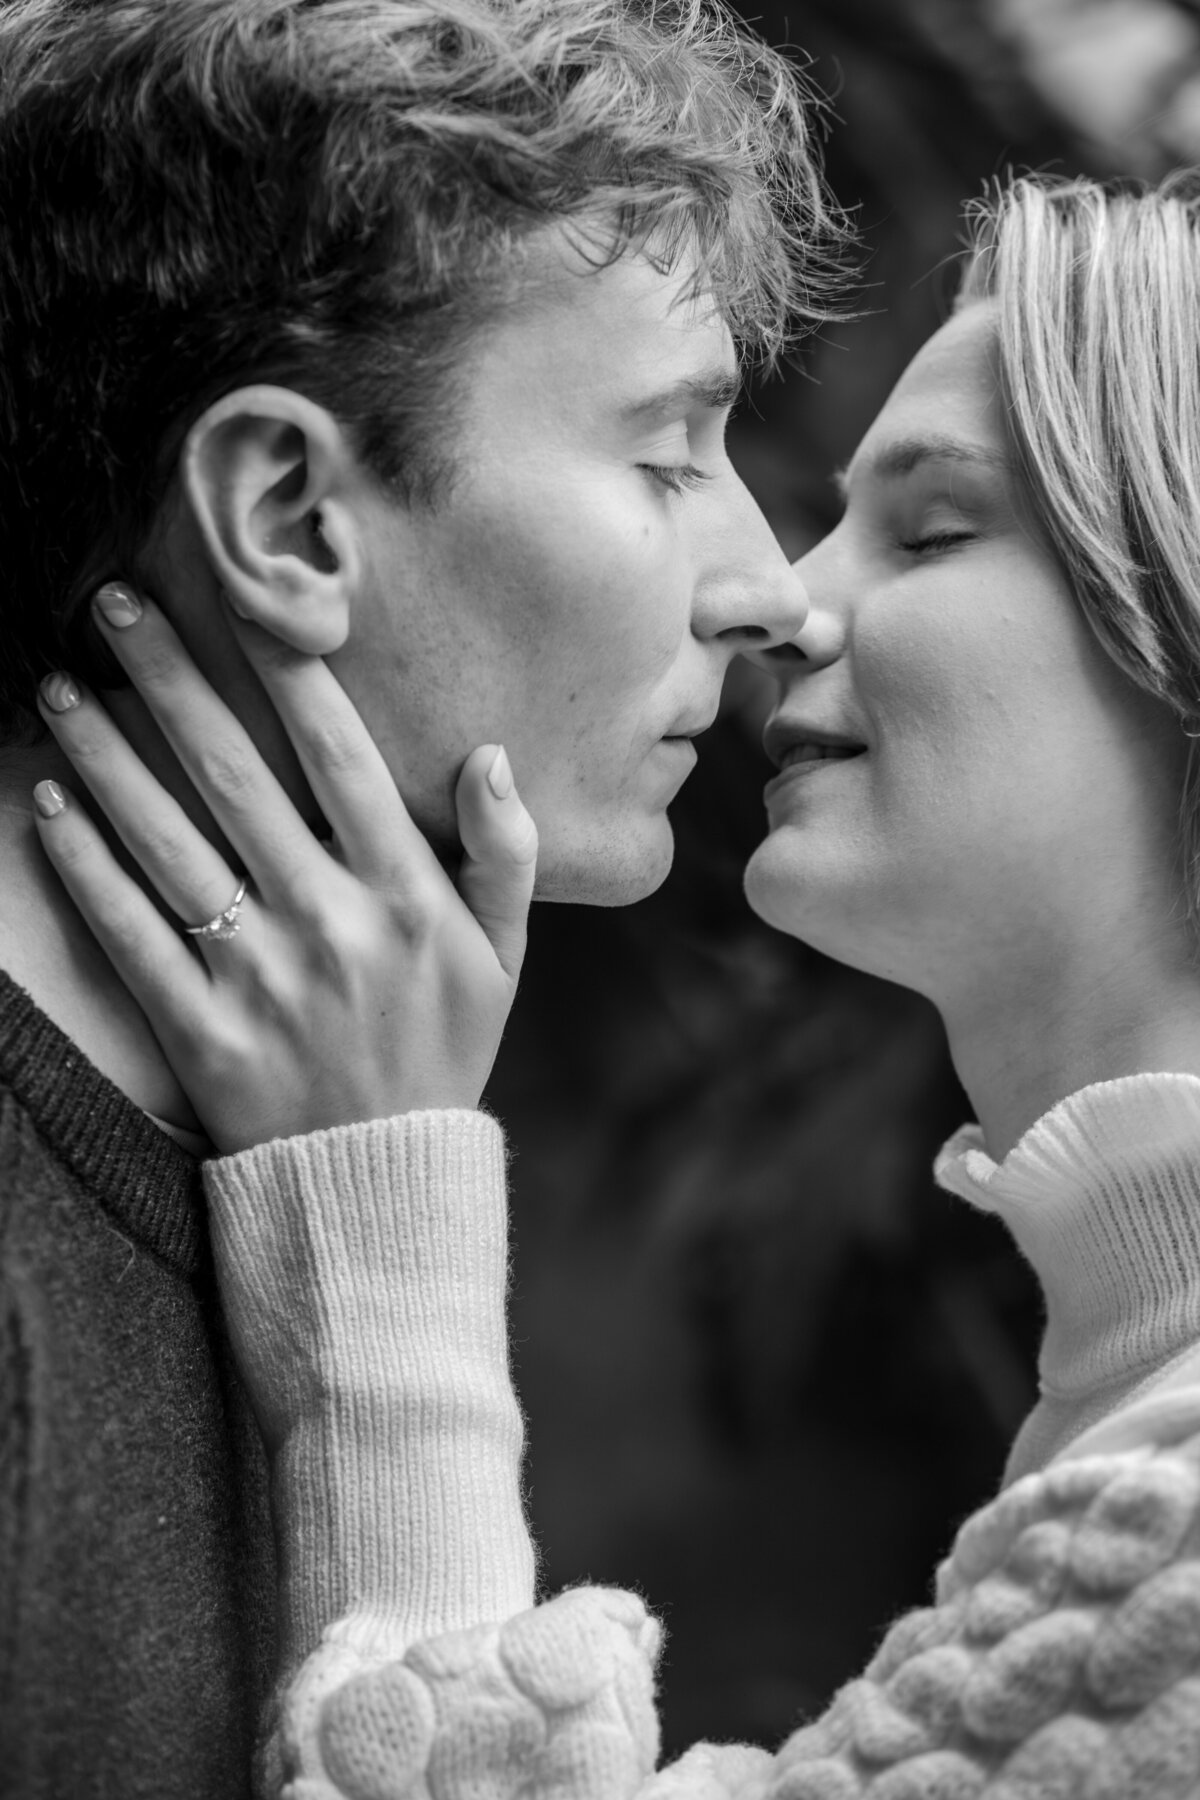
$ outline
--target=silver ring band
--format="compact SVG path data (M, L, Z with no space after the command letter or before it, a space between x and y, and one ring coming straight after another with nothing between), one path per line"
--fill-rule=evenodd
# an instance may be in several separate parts
M247 879L243 878L230 905L207 922L197 927L185 927L186 933L206 942L222 942L231 939L240 930L240 914L247 892Z

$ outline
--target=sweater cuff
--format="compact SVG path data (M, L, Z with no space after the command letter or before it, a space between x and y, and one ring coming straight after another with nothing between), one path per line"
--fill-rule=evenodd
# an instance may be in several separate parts
M287 1339L264 1350L308 1347L328 1334L343 1347L367 1328L402 1329L437 1348L462 1336L464 1350L494 1349L490 1328L501 1327L507 1274L507 1215L504 1142L499 1123L482 1112L448 1110L418 1112L271 1141L203 1165L214 1253L230 1325L268 1320ZM296 1302L320 1298L320 1310L296 1310ZM247 1343L251 1368L259 1361L255 1342Z
M397 1655L419 1638L527 1608L532 1600L533 1559L520 1496L521 1421L508 1372L506 1323L507 1219L503 1133L494 1119L478 1112L435 1110L268 1143L204 1166L215 1258L233 1349L259 1415L272 1465L272 1490L279 1544L284 1668L294 1668L324 1635L370 1656Z

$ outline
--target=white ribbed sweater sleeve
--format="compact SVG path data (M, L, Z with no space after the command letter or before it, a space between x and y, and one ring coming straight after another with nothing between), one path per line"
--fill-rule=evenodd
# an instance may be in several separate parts
M269 1143L204 1166L214 1255L232 1347L261 1423L268 1452L278 1553L281 1689L323 1640L325 1662L344 1673L394 1658L430 1635L517 1613L533 1604L534 1560L521 1493L522 1423L509 1375L505 1308L508 1266L504 1144L499 1124L481 1112L447 1111L416 1114Z
M218 1264L238 1356L265 1423L281 1546L286 1675L310 1651L284 1693L259 1786L273 1800L953 1800L1014 1800L1060 1794L1095 1800L1196 1800L1200 1793L1200 1389L1175 1392L1109 1453L1069 1456L1016 1482L964 1525L939 1576L935 1603L898 1621L865 1671L774 1755L752 1746L700 1744L658 1775L653 1673L660 1634L635 1595L581 1588L532 1608L532 1559L518 1491L520 1428L508 1376L504 1326L505 1249L502 1150L497 1129L480 1115L428 1114L268 1146L208 1169Z

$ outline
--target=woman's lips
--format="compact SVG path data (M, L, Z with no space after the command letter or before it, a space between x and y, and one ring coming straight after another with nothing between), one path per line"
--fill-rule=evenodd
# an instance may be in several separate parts
M866 753L863 749L805 745L796 747L788 753L780 772L764 785L763 800L768 803L775 794L798 781L807 781L834 767L856 759Z

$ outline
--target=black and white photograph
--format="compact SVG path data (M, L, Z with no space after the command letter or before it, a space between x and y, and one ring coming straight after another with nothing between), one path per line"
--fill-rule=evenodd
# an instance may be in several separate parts
M0 1800L1200 1800L1200 0L298 0L0 0Z

